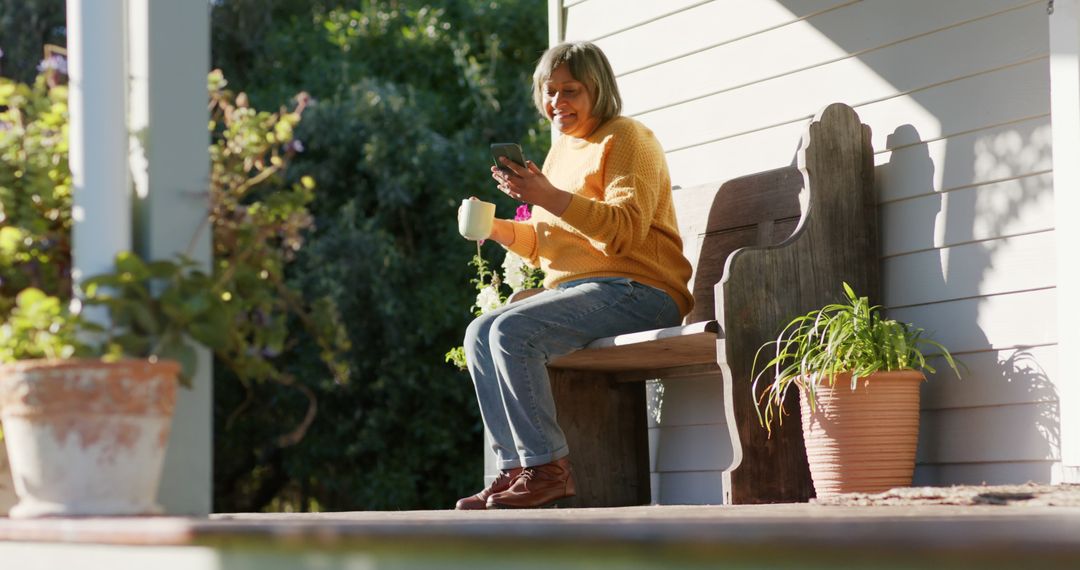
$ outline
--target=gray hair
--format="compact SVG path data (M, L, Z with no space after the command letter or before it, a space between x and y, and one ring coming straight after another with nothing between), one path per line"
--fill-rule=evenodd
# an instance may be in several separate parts
M598 117L600 125L620 115L622 107L621 98L612 68L605 54L595 45L589 42L568 42L551 47L541 56L533 75L533 99L536 107L542 115L548 118L544 104L544 84L559 65L566 64L571 75L585 86L593 98L593 116Z

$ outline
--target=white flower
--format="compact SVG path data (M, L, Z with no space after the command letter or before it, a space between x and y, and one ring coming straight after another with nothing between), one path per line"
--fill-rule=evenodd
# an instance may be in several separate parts
M518 255L508 251L505 257L502 265L505 283L510 286L513 292L518 292L524 288L524 283L528 269L524 259Z
M488 285L482 288L479 292L476 299L476 306L481 312L481 314L489 312L502 306L502 301L498 292L493 286Z

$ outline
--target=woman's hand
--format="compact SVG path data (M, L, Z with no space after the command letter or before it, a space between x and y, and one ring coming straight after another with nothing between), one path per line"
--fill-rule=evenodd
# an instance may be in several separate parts
M527 160L525 168L504 157L500 157L500 162L511 172L507 173L496 167L491 167L492 176L498 183L498 188L510 197L531 204L539 206L556 215L561 215L569 205L571 198L570 194L553 186L535 163Z

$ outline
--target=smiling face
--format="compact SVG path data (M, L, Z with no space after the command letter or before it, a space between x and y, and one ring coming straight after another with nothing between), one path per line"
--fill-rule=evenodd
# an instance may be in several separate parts
M567 64L561 64L553 70L550 76L543 84L543 101L546 114L560 133L583 139L595 129L599 121L593 114L593 96L583 83L574 78Z

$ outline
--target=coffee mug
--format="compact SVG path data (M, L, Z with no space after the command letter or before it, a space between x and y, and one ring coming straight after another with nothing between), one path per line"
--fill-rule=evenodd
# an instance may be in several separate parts
M492 232L495 212L495 204L475 199L464 199L458 212L458 225L459 233L464 237L472 241L487 239Z

